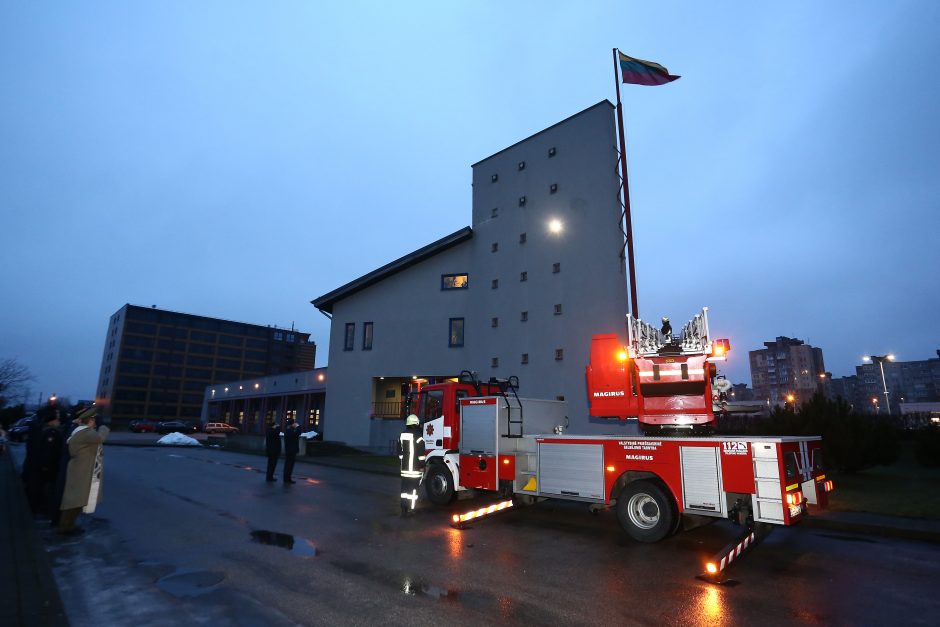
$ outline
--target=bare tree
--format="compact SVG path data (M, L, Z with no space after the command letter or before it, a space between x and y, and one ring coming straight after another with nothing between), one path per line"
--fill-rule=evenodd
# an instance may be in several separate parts
M0 408L5 406L9 397L17 392L28 382L34 378L28 367L22 364L14 358L0 359Z

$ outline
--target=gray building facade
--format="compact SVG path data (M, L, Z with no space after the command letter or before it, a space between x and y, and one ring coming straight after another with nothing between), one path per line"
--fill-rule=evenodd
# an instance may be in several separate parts
M613 106L606 100L472 165L473 196L471 225L311 301L331 318L329 393L326 400L325 438L382 450L398 437L402 398L419 384L455 377L463 370L476 371L481 378L519 376L522 397L566 400L572 432L635 434L635 424L589 420L585 381L592 334L616 333L625 339L626 279L622 257L623 237L617 225L621 212L617 196L619 187Z
M783 405L792 396L796 404L807 402L815 393L825 393L826 379L822 350L804 343L802 340L778 335L774 342L764 342L765 349L749 351L749 361L754 399L768 402L772 405Z

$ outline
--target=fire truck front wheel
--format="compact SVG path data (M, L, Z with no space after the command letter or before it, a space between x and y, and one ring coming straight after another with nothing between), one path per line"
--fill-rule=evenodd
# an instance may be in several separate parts
M672 533L678 515L675 505L664 489L654 482L645 480L637 480L626 485L617 500L617 516L624 529L634 540L651 543L661 540Z
M455 495L455 491L452 474L449 469L440 463L434 463L428 469L425 480L428 499L435 505L445 505L450 504L453 500Z

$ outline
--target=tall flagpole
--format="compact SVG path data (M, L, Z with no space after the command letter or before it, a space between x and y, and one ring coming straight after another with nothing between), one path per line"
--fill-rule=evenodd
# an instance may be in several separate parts
M626 155L625 136L620 87L620 77L618 67L618 50L614 47L613 54L617 100L616 109L619 126L619 134L621 173L623 188L623 199L626 241L627 249L632 314L635 319L639 319L637 297L632 224Z

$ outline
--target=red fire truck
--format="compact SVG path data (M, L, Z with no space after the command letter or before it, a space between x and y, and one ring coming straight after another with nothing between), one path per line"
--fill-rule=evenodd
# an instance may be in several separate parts
M546 498L581 501L595 508L615 507L618 520L629 535L640 542L656 542L677 531L683 516L729 518L750 528L756 523L792 525L805 516L807 502L825 508L832 483L825 478L820 437L668 437L577 435L568 433L565 402L518 398L516 378L481 383L465 370L457 380L424 386L412 406L422 422L428 461L424 478L429 501L440 506L451 502L458 493L471 490L512 496L516 502L529 503Z
M666 317L661 329L627 315L627 346L622 345L616 334L595 335L592 339L591 362L585 369L591 416L600 417L635 418L646 435L677 434L708 435L713 429L716 411L720 411L727 381L716 379L717 372L716 363L726 359L730 346L727 339L710 340L708 324L708 308L704 309L694 317L674 337Z

